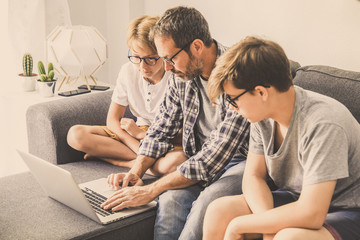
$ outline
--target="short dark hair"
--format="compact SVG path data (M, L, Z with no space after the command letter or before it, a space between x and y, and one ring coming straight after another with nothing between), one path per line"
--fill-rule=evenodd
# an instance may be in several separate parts
M167 37L172 37L177 47L181 48L192 41L196 39L201 39L208 48L212 44L213 40L210 33L208 23L200 12L194 8L181 6L179 6L166 10L165 12L157 22L152 30L150 35L152 39L156 36Z
M272 41L262 39L255 37L247 37L227 50L217 61L209 80L208 93L211 100L216 99L219 94L223 91L223 83L226 81L232 81L235 87L241 89L252 90L257 86L273 86L280 92L286 92L293 84L289 61L284 51L279 44Z

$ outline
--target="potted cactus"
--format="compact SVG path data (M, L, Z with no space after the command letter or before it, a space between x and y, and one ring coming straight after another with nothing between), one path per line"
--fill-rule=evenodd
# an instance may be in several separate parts
M47 74L44 65L42 61L39 61L37 66L38 66L39 79L38 80L38 88L40 95L42 95L44 97L51 97L54 95L55 89L56 79L54 79L54 72L53 65L50 61L48 64L48 69Z
M31 55L32 54L27 53L25 54L24 54L22 62L23 69L23 73L19 74L18 75L21 81L22 86L23 90L27 92L36 90L35 89L37 76L37 74L33 73L33 59Z

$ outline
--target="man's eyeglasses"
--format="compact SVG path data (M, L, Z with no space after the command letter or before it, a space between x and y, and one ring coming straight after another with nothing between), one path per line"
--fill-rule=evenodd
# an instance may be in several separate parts
M154 58L156 57L144 57L144 58L137 56L131 56L130 53L130 49L128 52L128 59L134 64L140 64L143 59L145 63L150 66L154 66L160 58L161 57Z
M173 60L178 54L190 45L193 41L192 41L188 43L177 52L170 58L168 58L164 57L163 60L169 64L173 66L175 65L175 62Z
M233 98L232 98L228 95L226 95L226 99L233 107L238 108L238 106L236 102L235 102L239 97L252 90L245 90L245 91ZM266 88L270 88L270 86L259 85L264 87Z

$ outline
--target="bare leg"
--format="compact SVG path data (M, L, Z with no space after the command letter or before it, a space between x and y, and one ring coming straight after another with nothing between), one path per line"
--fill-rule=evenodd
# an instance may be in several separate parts
M307 229L301 228L287 228L280 231L275 235L274 240L298 239L315 240L334 240L334 238L331 234L326 228L323 227L318 230Z
M184 150L173 150L165 155L165 156L157 160L154 164L147 172L149 174L156 176L162 176L170 173L175 171L178 165L179 165L188 159L183 151Z
M71 127L68 133L67 140L69 145L75 149L86 153L85 158L94 157L100 158L112 163L113 164L119 162L115 165L120 165L120 162L124 162L132 160L136 158L136 153L122 143L111 138L100 128L96 126L74 125L76 126ZM125 163L127 168L128 163Z
M135 159L131 160L117 160L104 158L100 158L103 160L111 164L122 167L130 168L134 165L135 161Z
M229 196L220 198L212 202L208 207L205 215L203 229L204 239L208 240L219 239L223 239L226 230L231 220L239 216L247 215L252 213L246 202L245 198L241 194L236 196ZM271 234L266 235L266 239L281 240L295 239L320 240L334 240L333 236L330 233L326 228L322 227L321 229L317 230L308 229L300 228L286 228L271 236ZM244 234L241 239L255 239L261 237L261 234Z
M204 218L203 233L203 239L210 240L220 239L224 239L225 232L231 220L238 216L250 214L252 213L247 204L245 198L241 195L237 195L235 196L228 196L219 198L212 202L208 207ZM254 239L262 236L258 234L253 235L253 234L240 239Z

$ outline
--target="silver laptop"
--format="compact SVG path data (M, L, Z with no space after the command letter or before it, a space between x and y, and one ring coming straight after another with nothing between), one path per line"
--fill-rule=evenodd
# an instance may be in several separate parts
M139 207L125 209L117 212L107 211L100 207L101 204L116 191L109 188L105 178L100 179L77 185L71 173L57 166L35 156L25 152L17 150L20 155L36 179L48 195L50 197L62 203L95 221L102 224L107 224L151 209L156 207L156 202L154 201L146 205Z

